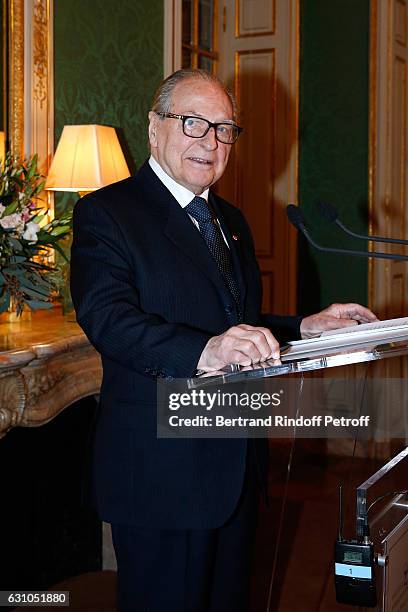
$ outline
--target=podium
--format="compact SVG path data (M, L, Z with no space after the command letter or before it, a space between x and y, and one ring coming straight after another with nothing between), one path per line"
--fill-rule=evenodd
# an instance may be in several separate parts
M382 433L407 441L408 425L408 381L400 379L370 379L370 363L408 355L408 330L395 334L393 330L384 333L384 338L370 338L354 343L352 338L339 346L323 346L316 341L316 350L309 344L305 353L298 346L296 357L291 350L282 352L281 364L267 362L249 367L229 366L218 372L201 375L188 380L188 389L195 390L217 387L232 389L236 383L250 386L253 382L277 378L283 380L303 380L306 374L329 376L329 368L366 363L361 401L364 406L380 401L382 396L389 399L384 401L383 409L374 410L374 414L383 417L383 412L387 412L392 416L384 420L391 424L394 402L399 404L400 412L405 418L398 418L400 428L395 431L382 423ZM365 513L369 507L370 538L374 545L376 560L375 570L377 597L377 606L368 608L360 607L359 610L375 610L385 612L408 610L408 494L408 446L358 484L351 486L348 519L349 538L363 539ZM285 521L285 503L288 483L291 476L293 452L301 434L298 428L294 427L287 467L287 481L283 491L281 520ZM319 607L319 610L339 610L348 608L337 607L333 599L333 607ZM354 432L354 447L361 434L358 427ZM274 557L279 558L279 541ZM297 413L302 415L302 400ZM332 533L332 544L336 538L336 532ZM333 562L331 579L333 581L334 567ZM281 523L278 530L279 537L282 530Z
M358 536L363 536L363 527L367 509L371 506L372 512L370 518L370 536L377 554L376 578L378 598L376 610L383 612L390 612L396 610L408 610L408 446L356 488L356 531Z
M396 333L392 329L383 333L380 341L371 338L361 339L357 344L353 339L354 333L345 334L339 342L339 346L332 346L336 340L323 344L319 337L305 342L299 341L284 345L281 355L281 365L268 361L262 363L243 367L232 363L220 371L200 374L187 380L189 389L200 388L210 385L220 385L270 377L283 376L290 374L299 374L347 365L377 361L384 359L403 356L408 354L408 325L405 331ZM295 351L289 350L294 346L298 349ZM306 346L306 350L302 350L301 346Z

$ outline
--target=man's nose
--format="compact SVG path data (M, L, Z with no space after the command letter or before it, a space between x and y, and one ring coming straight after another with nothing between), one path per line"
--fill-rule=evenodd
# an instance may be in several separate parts
M205 135L200 140L203 146L204 146L209 149L214 149L218 147L218 142L216 138L215 127L212 126Z

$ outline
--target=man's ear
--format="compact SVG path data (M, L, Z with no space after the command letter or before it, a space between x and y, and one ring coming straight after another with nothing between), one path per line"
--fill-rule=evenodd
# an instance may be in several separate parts
M149 120L149 129L148 127L149 141L151 146L156 148L157 146L157 138L158 122L158 118L156 114L152 111L150 111L148 116Z

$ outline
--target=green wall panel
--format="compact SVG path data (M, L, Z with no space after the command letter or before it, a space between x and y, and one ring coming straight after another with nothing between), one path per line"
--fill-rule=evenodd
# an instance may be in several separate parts
M310 225L316 230L313 235L323 244L365 250L366 243L344 238L340 231L322 221L315 209L315 202L319 200L330 202L336 206L343 221L357 232L367 233L368 185L369 6L369 0L301 0L300 125L299 202ZM312 249L299 238L299 312L308 313L336 301L348 301L367 302L367 261L340 255L323 255Z
M55 11L54 35L55 41L55 135L57 143L64 124L98 123L117 127L131 170L140 165L147 154L147 114L153 94L163 75L163 0L69 0L56 0L54 4Z
M148 154L147 135L147 115L154 92L163 76L163 0L54 0L54 58L55 116L55 143L57 144L64 124L96 123L116 127L131 173L141 164ZM72 307L69 291L69 266L63 264L62 269L65 284L61 291L64 309L69 311ZM60 194L55 195L57 214L65 208L72 206L77 199L75 194ZM65 250L69 253L71 238L65 240Z

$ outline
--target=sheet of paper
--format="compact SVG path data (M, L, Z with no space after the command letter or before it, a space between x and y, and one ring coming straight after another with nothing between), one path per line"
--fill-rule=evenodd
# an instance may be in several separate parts
M282 349L282 361L305 358L314 355L322 355L335 352L336 350L340 350L344 351L357 349L366 346L371 348L378 344L408 339L408 318L400 318L353 326L329 332L326 332L317 338L294 341L289 342L286 347Z
M370 332L375 330L401 327L408 326L408 317L404 317L400 318L390 319L388 320L376 321L372 323L367 323L363 324L355 325L345 328L341 328L334 330L326 331L321 334L321 337L349 333L361 332L365 331Z

